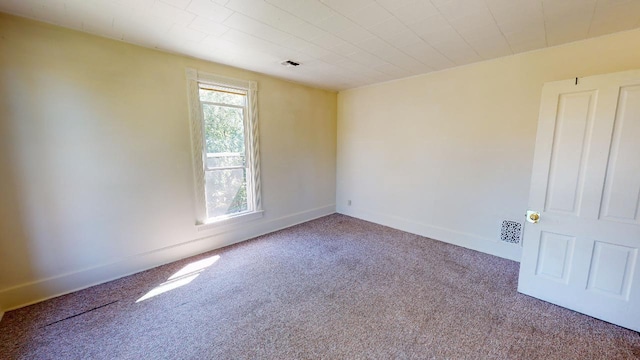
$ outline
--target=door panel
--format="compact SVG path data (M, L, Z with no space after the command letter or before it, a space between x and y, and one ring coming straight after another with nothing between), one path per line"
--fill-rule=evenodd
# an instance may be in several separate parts
M570 265L573 258L573 252L575 237L547 232L542 231L541 235L537 266L536 275L546 277L552 280L564 283L568 283L571 267Z
M559 97L558 112L554 134L549 180L545 210L550 211L574 214L578 211L578 204L582 194L582 187L584 176L584 170L586 158L584 155L589 146L590 137L589 136L594 110L593 112L594 99L596 95L595 91L563 94Z
M624 300L628 300L629 293L632 275L635 269L635 265L637 254L637 249L604 242L596 241L592 261L591 271L589 275L587 290L599 292L605 295L615 297Z
M640 268L637 264L640 243L640 70L622 73L582 78L577 86L574 80L549 83L543 87L529 202L530 210L540 211L539 223L526 223L524 234L518 291L640 332Z
M640 205L640 140L640 120L640 86L629 86L621 88L618 110L616 116L608 170L606 179L604 196L601 213L602 219L613 221L640 223L640 213L638 209Z

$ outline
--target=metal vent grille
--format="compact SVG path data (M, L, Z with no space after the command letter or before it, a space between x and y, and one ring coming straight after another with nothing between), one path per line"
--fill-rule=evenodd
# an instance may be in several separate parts
M522 224L516 221L504 220L502 223L500 236L501 240L508 243L519 244L521 239L522 231Z

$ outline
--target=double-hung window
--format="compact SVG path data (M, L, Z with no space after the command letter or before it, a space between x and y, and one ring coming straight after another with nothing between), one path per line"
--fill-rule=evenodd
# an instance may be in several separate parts
M197 224L207 224L253 218L261 214L257 113L257 86L255 82L233 79L199 72L192 69L187 69L187 75L190 106L190 114L194 164Z

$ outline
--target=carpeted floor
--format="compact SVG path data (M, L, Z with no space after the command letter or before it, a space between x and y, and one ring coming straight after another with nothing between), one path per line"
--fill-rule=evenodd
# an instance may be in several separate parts
M517 293L517 263L341 215L332 215L249 241L7 313L0 323L0 358L19 359L488 359L640 359L640 334ZM148 292L163 283L170 285L185 285L138 302Z

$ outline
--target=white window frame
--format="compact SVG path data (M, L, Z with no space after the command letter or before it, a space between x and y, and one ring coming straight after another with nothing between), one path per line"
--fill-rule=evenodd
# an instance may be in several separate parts
M194 171L196 228L200 231L211 229L215 227L251 220L262 217L263 213L261 197L260 166L257 95L257 83L253 81L242 80L201 72L195 69L187 68L186 73L188 92L190 128L191 132L193 165ZM244 123L245 133L245 143L247 178L247 200L249 210L241 213L207 219L206 210L205 176L206 156L206 150L204 146L204 123L202 105L199 94L200 84L237 89L247 93L247 103Z

